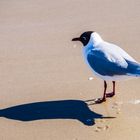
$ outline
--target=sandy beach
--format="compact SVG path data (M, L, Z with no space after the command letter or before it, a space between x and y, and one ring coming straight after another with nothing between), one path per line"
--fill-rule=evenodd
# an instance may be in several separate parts
M72 38L78 36L85 31L91 30L96 31L107 41L117 44L125 50L138 61L140 62L140 0L101 0L63 0L59 1L49 0L4 0L0 2L0 133L0 140L98 140L136 140L140 139L139 131L140 123L140 79L135 79L117 82L117 91L116 96L108 100L105 103L96 105L88 105L93 103L84 101L101 97L103 92L103 81L94 76L83 61L82 50L82 45L71 41ZM111 90L111 82L108 90ZM90 76L94 79L89 80Z

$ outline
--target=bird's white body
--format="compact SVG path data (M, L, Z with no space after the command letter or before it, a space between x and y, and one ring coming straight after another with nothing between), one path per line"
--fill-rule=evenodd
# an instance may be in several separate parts
M83 47L83 52L85 60L88 65L92 70L95 75L103 79L104 80L109 80L114 81L126 78L132 76L140 76L140 74L134 73L126 73L122 72L125 74L114 74L110 75L106 74L101 74L94 70L94 65L92 68L91 65L88 59L87 59L89 54L90 54L92 59L93 63L98 63L99 62L94 61L94 57L100 60L100 62L102 61L108 64L108 63L112 63L112 65L116 65L115 66L119 71L119 68L124 70L128 68L131 70L131 66L132 68L133 67L132 63L130 67L130 65L128 62L134 63L134 67L135 66L137 65L140 66L140 64L127 53L124 50L117 46L113 44L107 42L102 39L98 33L94 32L91 35L90 39L87 45ZM140 67L139 67L137 68L140 72ZM119 73L116 69L115 71ZM111 65L107 65L105 66L109 66ZM98 64L94 64L96 65ZM100 67L99 65L98 67ZM134 71L133 68L132 69ZM109 71L111 71L110 69ZM101 68L102 70L102 67Z

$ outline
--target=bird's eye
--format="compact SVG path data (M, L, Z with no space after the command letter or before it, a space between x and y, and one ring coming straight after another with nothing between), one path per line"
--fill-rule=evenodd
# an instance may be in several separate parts
M86 41L86 37L82 37L84 41L85 39Z

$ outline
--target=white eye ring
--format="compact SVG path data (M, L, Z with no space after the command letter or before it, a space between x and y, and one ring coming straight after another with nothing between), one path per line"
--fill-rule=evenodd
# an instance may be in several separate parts
M85 40L86 40L86 37L81 37Z

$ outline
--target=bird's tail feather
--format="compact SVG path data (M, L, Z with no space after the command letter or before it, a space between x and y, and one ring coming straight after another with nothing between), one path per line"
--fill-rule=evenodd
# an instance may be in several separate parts
M138 70L138 72L137 70L135 74L133 74L137 77L140 77L140 70Z
M127 61L128 65L128 73L131 77L132 76L140 77L140 64L135 62Z

